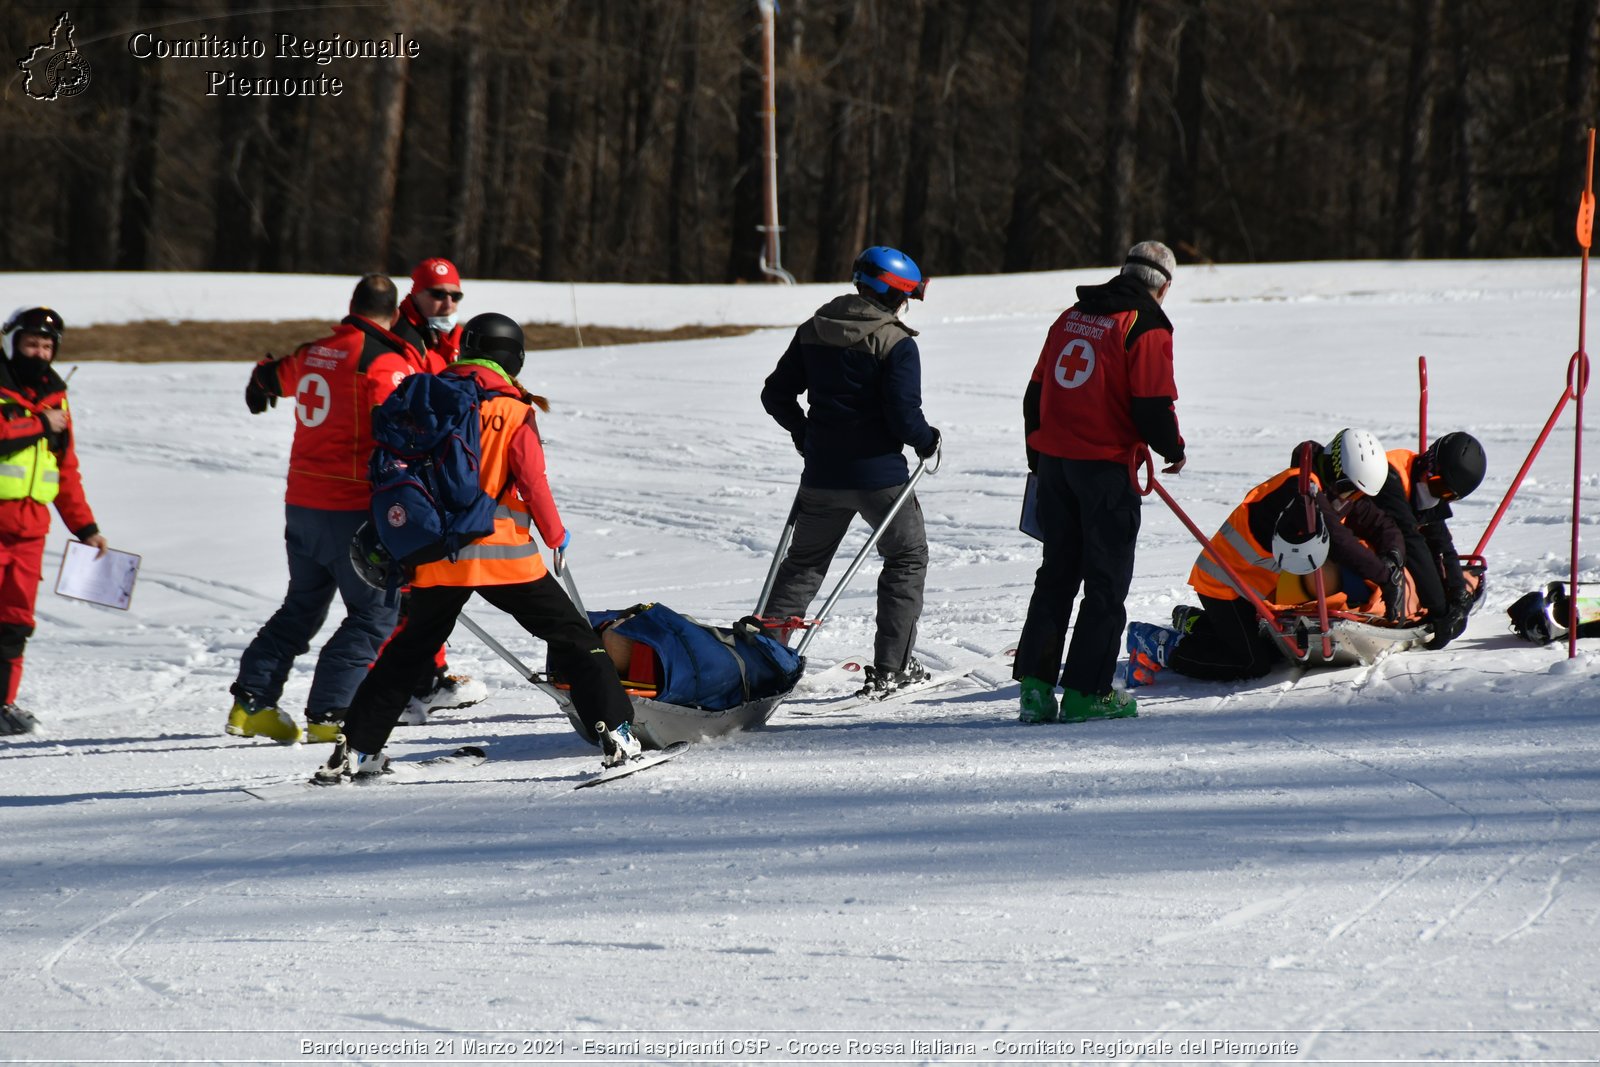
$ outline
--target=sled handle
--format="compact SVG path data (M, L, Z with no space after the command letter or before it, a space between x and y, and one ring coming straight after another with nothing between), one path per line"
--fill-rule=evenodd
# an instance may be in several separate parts
M518 657L463 611L458 616L458 620L529 683L552 699L564 710L570 706L570 699L567 694L549 682L547 677L531 669Z
M776 582L778 572L792 542L799 510L799 495L798 490L775 551L770 567L753 613L757 617L764 616L767 605Z
M1152 459L1148 449L1142 443L1129 459L1129 477L1139 495L1146 496L1154 490L1201 545L1202 551L1226 573L1234 586L1251 604L1273 635L1283 646L1292 661L1304 663L1310 656L1309 642L1306 651L1301 651L1282 627L1274 613L1268 608L1263 598L1246 583L1216 549L1213 543L1194 523L1162 485L1155 478ZM1146 472L1146 482L1141 486L1139 479L1139 469L1142 465Z

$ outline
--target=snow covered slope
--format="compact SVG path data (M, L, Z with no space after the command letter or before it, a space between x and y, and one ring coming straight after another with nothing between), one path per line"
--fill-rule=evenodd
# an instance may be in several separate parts
M238 788L306 775L325 753L222 736L236 659L283 594L281 487L293 417L245 413L242 364L90 365L71 381L89 497L113 545L145 556L131 612L105 611L43 593L23 694L49 732L0 743L0 984L6 1004L0 1058L379 1062L403 1057L350 1044L415 1041L412 1059L495 1059L470 1041L512 1041L513 1059L737 1061L851 1058L846 1040L905 1044L904 1060L1033 1062L1179 1059L1184 1041L1220 1041L1189 1060L1600 1057L1595 947L1600 903L1600 712L1595 650L1533 649L1505 631L1503 609L1520 593L1563 575L1572 486L1570 409L1492 542L1488 605L1448 650L1399 655L1372 667L1226 687L1162 677L1131 721L1027 729L1014 723L1016 688L1001 671L891 706L819 715L823 680L761 731L701 746L668 766L596 791L570 790L599 761L558 712L463 631L452 640L452 665L489 681L492 697L468 714L396 734L399 759L485 742L490 762L429 777L262 803ZM1395 448L1417 440L1417 355L1429 360L1432 434L1469 428L1490 450L1486 485L1458 508L1457 542L1471 549L1560 393L1576 334L1577 266L1568 262L1312 264L1181 270L1171 303L1189 467L1165 484L1207 530L1303 439L1362 424ZM575 535L571 559L591 607L655 600L717 622L742 616L755 600L798 476L798 458L756 397L793 324L839 288L570 286L469 283L470 310L609 324L780 323L786 327L727 340L535 353L524 381L556 404L542 420L556 496ZM923 332L926 412L946 437L944 468L921 489L933 559L919 653L941 667L973 662L1016 641L1038 552L1015 528L1022 480L1020 395L1050 321L1092 272L936 280L909 320ZM4 275L13 302L52 302L72 322L339 314L351 280L307 277ZM1182 600L1196 544L1155 498L1149 499L1129 615L1159 622ZM870 647L874 568L869 566L810 650L818 666ZM482 603L471 614L534 663L543 652ZM1594 509L1600 439L1591 429L1584 493ZM311 673L307 657L284 699L298 713ZM725 1044L653 1057L644 1041ZM1582 568L1600 581L1593 513Z

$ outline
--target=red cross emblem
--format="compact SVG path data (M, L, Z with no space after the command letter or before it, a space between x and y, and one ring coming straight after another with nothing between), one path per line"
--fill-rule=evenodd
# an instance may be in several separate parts
M1082 338L1075 338L1064 346L1057 358L1055 369L1055 379L1062 388L1073 389L1082 385L1092 376L1095 366L1095 350L1090 342Z
M295 398L297 417L302 425L313 428L326 420L330 411L331 390L326 380L319 374L308 374L302 378Z

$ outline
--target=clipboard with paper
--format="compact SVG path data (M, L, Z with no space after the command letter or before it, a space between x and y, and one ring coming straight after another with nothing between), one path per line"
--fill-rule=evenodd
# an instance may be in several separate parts
M66 545L55 589L57 595L123 610L128 610L142 559L139 555L107 548L102 555L94 546L70 540Z

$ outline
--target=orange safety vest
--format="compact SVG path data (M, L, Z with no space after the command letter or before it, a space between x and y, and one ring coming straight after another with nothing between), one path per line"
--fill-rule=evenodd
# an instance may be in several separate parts
M1404 449L1395 449L1386 452L1386 458L1390 467L1398 473L1406 502L1411 503L1412 478L1411 471L1413 462L1419 453Z
M464 547L455 561L444 560L418 565L411 584L416 587L513 585L535 581L547 573L540 545L530 532L531 516L525 503L513 492L505 492L510 485L509 448L513 434L527 422L531 411L529 405L513 397L501 395L485 399L480 406L481 434L480 484L486 493L498 494L493 533Z
M1270 599L1275 595L1280 571L1274 561L1269 547L1262 546L1251 533L1248 515L1250 506L1281 488L1286 482L1299 477L1299 468L1290 468L1256 486L1231 513L1223 525L1211 539L1214 549L1246 584L1264 598ZM1238 599L1244 595L1228 576L1226 571L1203 551L1191 570L1188 583L1199 593L1220 600ZM1320 488L1320 481L1313 474L1311 480L1314 489Z

